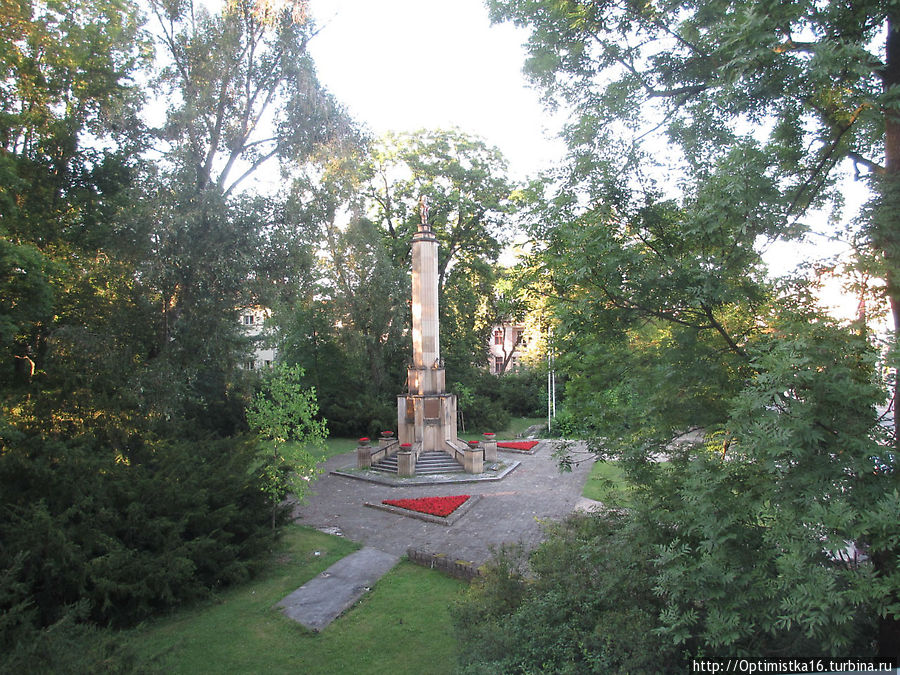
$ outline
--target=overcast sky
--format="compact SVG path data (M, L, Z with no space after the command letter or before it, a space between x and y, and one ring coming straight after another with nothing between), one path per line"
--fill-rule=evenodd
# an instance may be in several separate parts
M564 144L553 137L561 125L542 108L537 91L529 87L523 74L525 32L507 24L491 26L483 0L310 0L310 14L321 29L310 45L321 81L358 121L380 136L383 132L458 127L499 147L509 162L512 177L520 180L560 162L564 154ZM785 273L804 257L822 255L827 244L820 239L798 248L796 244L773 247L766 257L774 272ZM855 212L863 198L857 186L847 181L848 215ZM821 214L810 219L815 229L821 224L828 216ZM839 302L854 304L845 297Z
M525 33L508 24L491 26L483 0L310 0L310 11L321 31L309 44L322 83L346 106L354 117L375 133L456 127L475 135L500 148L509 162L513 178L523 178L559 161L565 151L562 142L551 140L554 122L541 106L538 92L528 87L523 73Z

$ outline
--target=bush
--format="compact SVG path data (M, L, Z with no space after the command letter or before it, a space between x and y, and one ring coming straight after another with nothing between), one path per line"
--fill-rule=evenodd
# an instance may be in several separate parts
M570 411L564 409L559 411L553 421L549 432L551 436L569 439L584 438L590 435L587 428L582 421L578 420Z
M460 374L460 380L454 383L452 388L459 396L459 406L464 415L467 430L495 430L507 427L511 416L524 417L533 417L542 415L546 404L544 377L538 370L528 370L517 373L510 373L499 376L493 375L483 368L472 368Z
M255 475L249 473L257 453L256 443L241 438L188 443L136 444L132 452L113 457L86 438L63 441L33 436L4 437L0 457L0 485L4 486L0 514L0 569L6 570L0 581L0 612L10 616L0 624L0 646L15 644L26 632L54 625L66 617L72 606L81 606L83 616L100 625L123 626L245 578L253 571L255 557L270 545L272 534L267 524L271 511Z
M27 622L17 634L17 639L0 651L0 673L14 673L18 675L42 675L46 673L80 675L84 673L124 673L163 672L157 664L141 662L133 648L124 645L118 635L85 623L84 604L69 609L60 621L43 629L36 628L33 623Z
M650 577L651 542L634 542L624 520L617 515L574 515L564 522L550 527L547 540L526 560L520 552L504 549L492 560L483 579L473 583L465 597L453 610L453 617L460 643L460 672L470 675L493 673L606 673L615 672L642 673L681 672L684 667L676 650L657 644L651 636L660 604L647 581Z
M510 416L519 417L536 417L545 414L547 405L547 394L546 373L533 369L526 369L516 373L508 373L495 377L493 390L497 399Z
M509 415L499 402L485 396L476 394L469 409L464 411L466 430L470 433L477 430L484 430L505 429L509 423Z

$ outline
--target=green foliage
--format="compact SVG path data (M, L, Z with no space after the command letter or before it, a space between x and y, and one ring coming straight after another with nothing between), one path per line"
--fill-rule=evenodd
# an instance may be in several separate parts
M3 354L4 380L9 381L14 372L32 373L34 365L32 358L36 356L33 350L42 328L52 322L54 293L47 268L50 263L39 251L28 245L18 245L4 239L0 243L0 303L0 348Z
M267 164L309 162L324 143L355 136L348 119L319 84L306 48L313 26L289 3L274 9L249 0L226 3L216 11L194 1L173 3L148 1L151 28L163 57L152 83L167 112L162 125L153 132L153 145L163 159L143 170L139 221L152 223L148 254L142 258L140 273L156 312L154 369L182 371L185 375L172 383L168 398L183 406L175 414L191 419L191 428L226 436L240 431L242 398L231 394L241 385L236 369L250 347L236 320L237 309L261 303L291 302L310 286L312 246L308 233L310 223L292 221L282 197L263 198L245 190L246 182Z
M315 390L304 388L302 384L303 371L301 367L278 363L263 374L260 389L247 408L246 415L249 427L266 443L259 452L261 483L262 489L275 509L291 493L301 500L310 482L317 472L317 457L312 454L314 449L323 449L327 432L325 421L319 418Z
M303 364L309 383L316 385L322 410L335 435L373 434L396 425L395 396L403 390L410 351L408 332L411 319L409 304L410 238L420 222L418 203L423 194L429 201L429 221L440 243L438 269L441 298L441 354L451 375L468 380L472 371L483 368L485 339L493 317L490 300L505 219L512 208L505 159L479 139L451 130L389 136L365 149L336 144L329 146L321 167L311 167L293 185L289 210L294 220L313 224L325 255L318 268L322 281L307 298L278 314L280 351L288 361ZM505 425L500 407L484 399L489 426ZM477 404L472 410L477 414L483 409Z
M875 411L887 398L863 324L840 326L812 306L813 283L780 287L767 281L760 251L772 241L798 237L809 209L842 201L832 190L842 158L878 176L878 197L852 239L862 251L857 272L881 279L877 293L897 307L897 125L893 109L900 72L896 10L888 3L746 3L723 0L666 3L494 0L491 15L529 28L527 70L552 102L564 103L573 114L566 131L571 160L555 186L532 184L524 194L537 245L531 275L551 294L558 364L568 375L565 406L577 426L600 438L594 446L603 456L619 457L638 493L626 522L636 541L653 542L643 579L662 603L649 624L668 649L704 654L896 653L900 647L896 541L883 535L896 487L896 433L879 425ZM703 426L707 446L686 445L684 432ZM840 558L849 541L865 552L864 560ZM648 461L662 454L672 456L667 466Z
M310 675L347 672L361 669L366 673L443 674L452 672L454 649L447 607L464 587L463 582L403 561L386 575L353 607L321 633L311 633L284 617L273 606L280 600L354 550L357 546L344 538L326 535L312 529L290 526L273 550L264 569L252 582L224 592L211 602L204 602L143 625L120 636L120 640L132 648L142 660L153 658L169 673L224 672L291 672L299 670Z
M550 528L547 540L526 560L520 552L501 551L492 561L484 578L473 582L464 600L455 607L453 616L460 642L460 673L601 673L618 672L641 673L678 672L685 666L678 651L660 643L648 649L648 641L660 604L648 582L652 542L633 538L620 517L610 514L602 516L575 516Z
M677 431L722 420L729 396L739 387L746 363L743 343L760 329L755 318L769 294L753 245L761 230L751 226L744 235L736 223L731 233L711 221L699 226L696 212L692 215L670 202L655 202L648 196L647 203L628 216L601 206L569 222L558 222L535 260L558 302L553 303L555 348L560 354L556 364L566 375L565 388L567 407L578 417L574 430L612 438L627 438L639 427L670 436Z
M264 526L272 510L260 489L258 480L247 475L256 458L256 444L242 439L185 443L145 443L135 440L126 456L114 456L86 436L68 441L6 431L0 451L0 482L4 487L0 532L4 545L1 552L3 610L21 618L18 622L4 622L3 644L11 644L24 632L53 625L67 616L70 607L81 603L81 615L101 624L124 625L247 577L253 569L252 560L271 542Z
M458 395L457 405L459 410L464 414L466 432L481 431L494 431L506 428L509 422L510 414L508 409L504 406L498 386L498 380L484 368L471 367L450 371L462 378L453 384L452 391Z
M498 237L505 229L505 215L513 208L509 200L511 187L506 176L506 162L498 150L489 146L481 139L467 135L458 130L424 130L413 133L387 136L373 148L367 173L373 176L367 189L373 221L381 226L391 242L395 260L408 262L408 241L419 223L418 203L421 196L426 196L429 206L429 221L440 243L438 270L440 289L446 288L455 263L459 263L457 272L467 276L466 267L477 268L479 276L486 272L484 264L495 262L501 249Z
M410 346L401 343L392 326L389 339L382 343L373 330L367 340L357 333L352 325L336 327L333 316L336 304L316 301L307 306L299 306L283 312L277 318L280 324L279 347L280 358L286 363L296 363L304 369L304 384L315 388L321 415L327 421L330 434L337 436L375 436L381 430L394 428L396 421L396 396L401 389L405 371L401 372ZM381 385L376 387L373 369L380 370ZM384 299L380 296L372 302Z
M463 375L463 380L454 382L451 389L457 396L457 406L464 415L466 430L496 431L504 429L508 424L511 417L535 417L544 414L546 403L546 397L544 376L537 370L524 370L518 373L511 372L498 376L490 374L484 367L471 367L455 374Z
M546 374L537 369L522 369L521 371L505 373L496 378L495 387L498 399L503 407L511 416L524 417L538 417L546 413Z
M658 638L655 648L669 654L729 656L874 654L879 619L896 619L896 536L886 536L891 512L896 513L897 477L889 430L879 425L875 406L885 398L876 374L877 353L863 336L824 317L798 296L787 296L765 319L766 328L745 346L751 379L728 400L728 409L717 426L707 430L705 442L683 440L674 442L652 425L637 425L627 435L598 444L602 454L618 456L629 485L628 510L615 529L635 550L633 582L654 592L651 609L641 616L640 625ZM527 586L536 604L569 605L578 601L559 596L567 590L562 578L550 585L557 572L532 565L537 581ZM637 640L625 622L611 626L606 648L592 643L587 652L605 660L607 648L621 649ZM515 641L503 645L505 670L527 672L529 668L510 665L536 651L532 644ZM607 540L591 534L583 545L597 555L607 555ZM616 660L603 662L609 671L640 671L639 666ZM556 534L547 548L572 546L568 539ZM569 619L549 617L547 622L568 626ZM567 644L583 640L587 630L582 628ZM542 611L531 605L522 605L529 617ZM650 461L664 453L669 462Z
M0 12L0 450L0 670L78 672L128 669L128 653L72 648L79 640L92 641L92 624L127 625L248 577L273 537L268 525L285 515L266 498L287 485L301 467L315 465L304 445L275 444L278 454L241 435L253 380L235 367L249 346L236 323L236 309L259 300L289 302L311 289L309 222L292 222L285 204L237 189L269 158L306 161L325 140L354 136L347 119L318 84L305 46L312 28L296 16L262 16L254 2L231 3L218 14L191 3L145 2L153 20L145 33L135 3L103 0L31 2L11 1ZM144 93L135 83L150 81L168 116L160 129L147 130L138 116ZM157 49L166 56L155 80L148 61ZM305 439L324 435L319 425Z
M549 432L552 437L559 437L565 439L569 439L590 438L596 433L595 429L588 426L586 420L579 415L577 416L564 408L558 411L557 415L552 419L551 428Z
M76 675L87 672L126 673L154 672L149 663L141 663L134 649L122 644L118 637L106 631L82 622L83 613L76 607L53 625L40 631L30 626L28 631L19 633L14 644L9 645L0 656L0 671L28 675L38 675L49 672ZM0 633L6 632L0 627Z
M882 86L880 68L894 69L896 54L882 54L883 31L894 17L887 4L873 1L849 8L843 3L744 3L725 0L620 6L613 2L495 0L490 3L493 19L515 22L530 29L526 70L551 98L568 102L576 117L567 132L580 169L596 186L605 182L608 197L621 193L627 174L660 159L653 156L654 144L668 141L681 148L687 171L701 177L750 124L756 126L756 138L765 138L771 168L784 176L786 190L796 197L794 206L801 210L820 199L829 172L845 155L854 155L862 162L875 159L883 132L884 112L891 96ZM615 157L623 152L641 161L625 165Z

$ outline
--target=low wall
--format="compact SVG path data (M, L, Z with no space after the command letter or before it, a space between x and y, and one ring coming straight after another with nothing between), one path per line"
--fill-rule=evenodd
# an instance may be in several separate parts
M410 561L422 566L438 570L455 578L469 581L482 575L481 569L473 563L468 561L453 559L444 554L434 554L412 548L408 548L407 556Z
M373 447L368 445L361 445L357 447L357 468L369 468L374 464L391 455L396 453L399 449L399 441L396 439L389 440L381 438L377 447Z

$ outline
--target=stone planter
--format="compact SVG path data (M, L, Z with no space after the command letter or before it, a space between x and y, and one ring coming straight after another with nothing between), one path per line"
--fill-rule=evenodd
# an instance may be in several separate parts
M400 445L400 449L397 454L398 460L398 475L407 477L415 475L415 456L412 450L412 445L408 443L405 443Z
M485 462L497 462L499 458L498 457L497 442L496 442L494 433L485 433L483 435L485 440L483 441L484 459Z
M483 450L477 441L469 441L466 448L463 452L463 467L465 472L471 474L478 474L483 472L484 456Z

